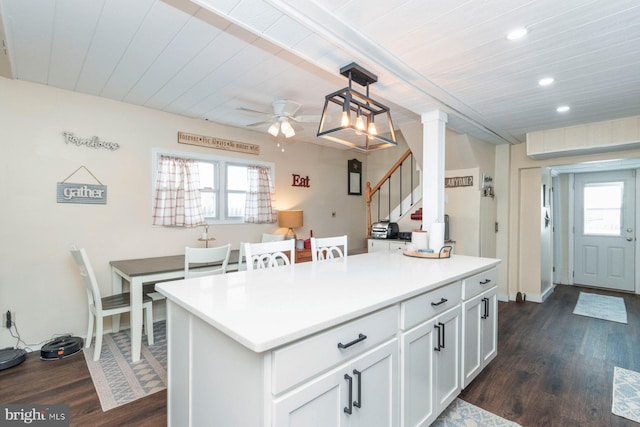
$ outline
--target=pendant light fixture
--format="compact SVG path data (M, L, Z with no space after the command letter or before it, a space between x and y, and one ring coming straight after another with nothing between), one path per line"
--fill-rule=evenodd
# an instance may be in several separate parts
M352 63L340 69L340 73L348 78L348 86L326 96L318 131L316 136L362 151L371 151L388 147L397 146L397 142L389 108L369 97L369 85L377 81L377 76L353 62ZM352 82L355 82L366 88L365 94L352 89ZM352 111L355 115L355 120L352 120Z

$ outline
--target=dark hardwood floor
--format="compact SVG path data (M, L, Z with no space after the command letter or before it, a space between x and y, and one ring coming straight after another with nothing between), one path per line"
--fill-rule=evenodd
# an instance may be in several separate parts
M640 372L640 296L595 289L559 285L544 304L526 302L520 305L513 302L499 304L499 320L498 357L460 394L462 399L526 427L551 426L636 426L640 425L611 413L613 371L616 366ZM629 324L622 324L572 314L580 291L624 297Z
M465 400L526 427L553 426L639 426L635 423L611 414L612 384L614 366L640 371L640 296L577 287L557 286L555 291L544 304L530 303L499 303L499 355L460 395ZM82 353L58 361L41 361L35 352L22 364L0 372L0 403L70 404L70 426L153 426L166 425L166 390L103 413ZM624 297L628 315L627 325L572 314L580 290Z
M167 394L165 390L108 411L103 412L82 352L79 352L64 359L44 361L40 360L38 351L28 354L27 360L21 364L0 372L0 403L52 404L69 404L70 426L162 426L167 424L166 411Z

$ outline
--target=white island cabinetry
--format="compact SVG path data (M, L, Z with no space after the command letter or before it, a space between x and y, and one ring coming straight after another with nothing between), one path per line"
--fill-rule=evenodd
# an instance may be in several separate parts
M494 267L500 260L459 256L438 260L419 259L388 251L350 256L345 260L299 264L268 270L234 273L157 284L158 289L168 297L168 424L172 426L347 426L388 427L422 425L435 418L460 391L462 287L464 280Z
M462 365L462 380L461 387L465 388L497 354L497 312L498 308L497 299L497 271L495 268L463 280L463 315L462 342L463 346Z

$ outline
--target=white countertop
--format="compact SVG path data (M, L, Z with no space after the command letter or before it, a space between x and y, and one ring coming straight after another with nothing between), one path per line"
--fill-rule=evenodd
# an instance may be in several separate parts
M339 259L316 263L308 262L266 270L244 271L156 284L156 288L169 299L253 351L264 352L438 287L488 269L498 264L501 260L454 255L448 259L430 259L409 257L396 250L347 256L346 261Z

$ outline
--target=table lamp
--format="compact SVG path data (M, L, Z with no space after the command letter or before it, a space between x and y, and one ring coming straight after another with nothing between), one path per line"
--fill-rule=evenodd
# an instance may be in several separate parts
M288 230L285 236L285 239L296 239L296 235L293 229L299 227L303 226L303 210L284 210L278 212L278 219L279 227L288 228Z

